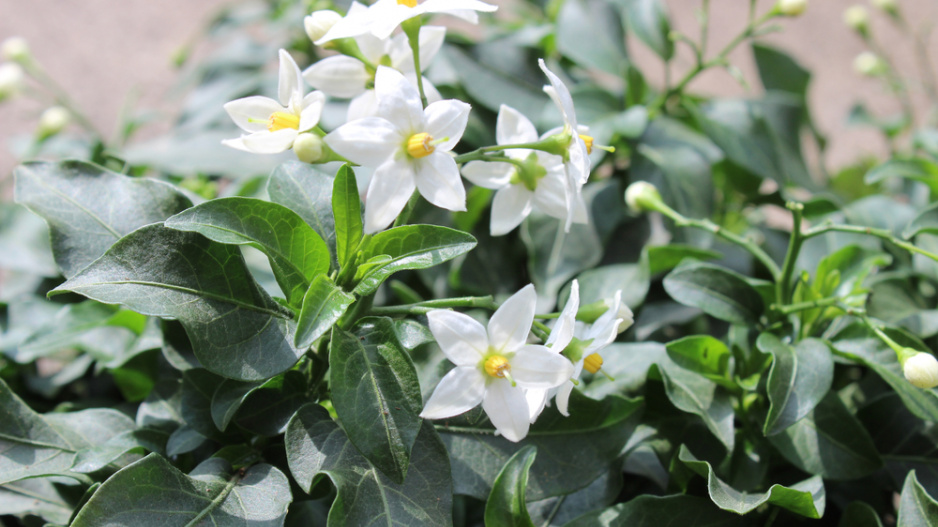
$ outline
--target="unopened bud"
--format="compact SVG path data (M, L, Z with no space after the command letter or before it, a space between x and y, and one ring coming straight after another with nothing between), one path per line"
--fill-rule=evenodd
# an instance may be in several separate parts
M854 70L861 75L873 77L883 73L885 69L885 63L874 53L868 51L860 53L854 60L853 63Z
M60 133L71 121L71 114L66 108L59 106L52 106L44 111L40 116L37 131L37 136L42 140Z
M306 32L310 39L314 42L322 38L332 27L336 23L343 17L338 13L331 10L320 10L314 12L304 18L304 27Z
M897 0L872 0L872 4L877 8L889 14L894 16L898 14L898 8L899 8Z
M659 210L661 205L663 205L661 195L655 186L645 181L638 181L633 183L626 189L625 196L625 201L630 210L635 213Z
M23 70L18 64L12 63L5 63L0 66L0 101L17 94L23 87L25 75Z
M320 161L323 156L323 140L318 136L311 133L300 133L293 142L293 150L299 160L305 163L315 163Z
M844 13L844 23L850 28L864 35L869 31L869 11L863 6L859 5L855 5L848 8Z
M778 0L777 7L778 12L786 16L799 16L807 9L807 0Z
M4 59L20 63L28 62L30 58L30 50L26 40L21 37L9 37L0 44L0 54Z
M915 352L914 354L904 360L902 365L904 374L906 378L910 383L919 388L928 389L938 386L938 360L930 353Z
M621 334L634 324L634 314L630 308L624 303L620 301L618 305L617 318L621 320L617 328L617 332Z

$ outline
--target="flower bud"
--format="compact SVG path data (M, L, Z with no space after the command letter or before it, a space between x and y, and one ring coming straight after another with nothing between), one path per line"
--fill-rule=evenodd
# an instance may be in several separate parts
M903 372L906 378L910 383L919 388L928 389L938 386L938 360L930 353L917 352L910 350L915 353L902 362Z
M854 59L853 64L854 70L861 75L873 77L883 73L885 69L885 65L881 59L874 53L867 51L861 53Z
M19 63L23 63L29 61L31 55L27 41L21 37L9 37L0 44L0 54L4 59Z
M850 28L862 34L866 34L869 29L869 11L863 6L859 5L855 5L848 8L844 13L844 23Z
M311 133L300 133L293 142L293 150L299 160L305 163L315 163L320 161L323 155L323 140L318 136Z
M23 87L25 75L23 69L17 64L11 63L0 64L0 101L17 94Z
M877 8L893 16L897 15L899 6L897 0L872 0L872 4Z
M807 9L807 0L779 0L776 7L778 12L786 16L799 16Z
M623 302L619 302L617 315L617 319L622 319L617 328L617 332L621 334L634 324L634 314L630 308Z
M306 32L310 39L314 42L322 38L342 16L337 12L330 10L318 10L309 15L304 18L304 27Z
M663 206L661 195L655 186L645 181L638 181L633 183L626 189L625 196L625 201L630 210L634 213L638 213L659 210L661 204Z
M39 139L42 140L60 133L71 121L71 114L66 108L59 106L52 106L45 110L40 117L37 132Z

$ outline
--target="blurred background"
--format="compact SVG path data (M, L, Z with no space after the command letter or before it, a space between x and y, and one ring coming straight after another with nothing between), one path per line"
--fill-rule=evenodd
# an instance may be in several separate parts
M152 137L167 129L185 94L171 92L181 73L172 60L176 53L188 44L199 40L200 31L216 12L232 0L81 0L0 0L0 40L16 35L26 39L37 61L61 84L104 136L114 136L120 113L128 108L152 110L152 119L135 138ZM777 20L781 30L762 39L791 53L814 74L808 95L820 129L830 140L826 166L833 171L864 156L883 156L888 151L878 132L846 125L852 105L862 101L875 116L886 117L898 112L898 103L884 91L880 82L855 73L853 59L866 48L860 38L843 23L844 11L859 0L810 0L807 12L801 17ZM919 78L920 69L909 32L925 31L938 21L938 0L897 0L910 26L902 30L870 5L872 30L905 76ZM10 174L18 158L13 152L26 143L44 106L27 96L0 102L0 188L9 188ZM690 92L708 95L746 96L761 89L748 46L742 46L731 58L750 84L749 92L724 71L709 71L691 84ZM748 3L744 0L712 0L711 54L716 52L743 28ZM695 38L699 35L697 18L701 0L667 0L674 28ZM632 53L652 81L659 85L665 76L659 61L639 41L630 42ZM680 78L693 62L686 46L678 45L681 51L672 65L672 78ZM938 38L930 38L931 57L938 57ZM774 0L759 0L760 12L772 7ZM922 91L914 87L913 99L922 99ZM296 20L298 31L302 30L302 20ZM502 12L512 9L503 2Z

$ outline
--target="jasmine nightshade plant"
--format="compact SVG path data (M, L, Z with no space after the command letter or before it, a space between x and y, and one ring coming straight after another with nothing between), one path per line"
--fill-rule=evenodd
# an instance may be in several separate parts
M318 46L334 39L353 37L369 33L380 39L388 38L400 24L410 19L427 14L446 14L460 18L474 24L478 23L478 11L487 12L494 12L498 7L478 0L428 0L420 4L415 0L379 0L365 10L351 9L343 19L335 23L323 37L315 42Z

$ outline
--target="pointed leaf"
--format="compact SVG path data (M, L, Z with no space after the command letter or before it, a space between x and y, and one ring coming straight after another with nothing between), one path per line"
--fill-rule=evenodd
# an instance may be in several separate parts
M933 527L938 526L938 502L926 492L917 479L915 471L910 471L902 488L897 525L901 527Z
M672 298L682 304L699 308L711 316L734 324L753 325L758 321L764 308L762 298L756 290L738 274L724 268L709 264L690 261L679 266L665 277L663 284L665 289Z
M664 524L685 527L737 527L740 523L739 517L719 509L708 500L688 495L654 496L642 495L625 503L621 503L609 508L582 516L568 523L563 527L660 527Z
M840 520L838 527L883 527L878 515L875 509L866 502L856 501L851 503L845 508Z
M678 266L685 258L691 258L703 261L720 259L722 255L718 252L682 244L671 244L660 246L646 247L648 255L649 267L649 274L652 275L671 270Z
M671 27L664 3L660 0L619 0L625 4L625 12L629 27L635 34L641 40L660 57L666 61L670 60L674 53L674 43L670 38Z
M491 492L485 506L485 525L492 527L534 527L526 506L525 497L530 468L536 457L537 448L529 444L517 452L508 460L494 481Z
M307 379L304 374L296 370L289 370L263 383L243 383L231 380L224 381L214 392L211 405L212 418L218 428L224 431L233 419L241 427L261 435L274 436L281 434L295 411L309 400Z
M696 372L716 382L728 382L728 369L730 354L728 347L721 341L707 335L693 335L670 342L666 345L668 355L675 363L683 368Z
M764 435L772 435L780 432L807 415L829 391L833 380L833 362L829 348L821 341L814 339L800 340L795 348L782 343L778 338L769 333L762 333L757 340L759 351L773 355L773 362L768 378L767 391L770 402L770 407L764 427Z
M699 416L707 427L720 441L726 448L728 452L732 452L735 440L734 415L731 398L717 384L698 374L679 366L666 356L659 360L658 365L667 395L674 406L683 411Z
M298 349L305 349L310 347L316 340L329 331L355 300L354 296L345 292L333 283L331 278L325 275L321 275L314 280L303 298L301 311L297 323L295 338L295 344Z
M336 253L339 266L343 268L351 262L363 236L363 226L361 214L361 201L359 191L354 172L347 163L341 167L336 175L333 186L332 205L335 223Z
M265 293L249 274L239 250L235 247L215 243L197 234L172 230L158 224L139 229L114 244L105 255L50 293L74 292L105 303L118 303L143 314L178 319L186 329L198 360L208 369L226 377L243 380L264 380L291 367L302 353L292 347L291 325L286 318L290 315Z
M600 0L571 0L564 2L557 17L556 34L556 44L559 51L582 66L594 67L616 76L622 76L627 64L625 42L620 18L610 3Z
M316 166L294 160L282 164L273 171L268 182L267 191L271 201L287 207L304 219L309 226L313 228L326 243L333 257L333 264L336 264L336 238L331 199L333 192L334 175L322 171Z
M906 239L910 239L922 233L934 234L938 234L938 203L934 203L921 211L904 229L902 235Z

